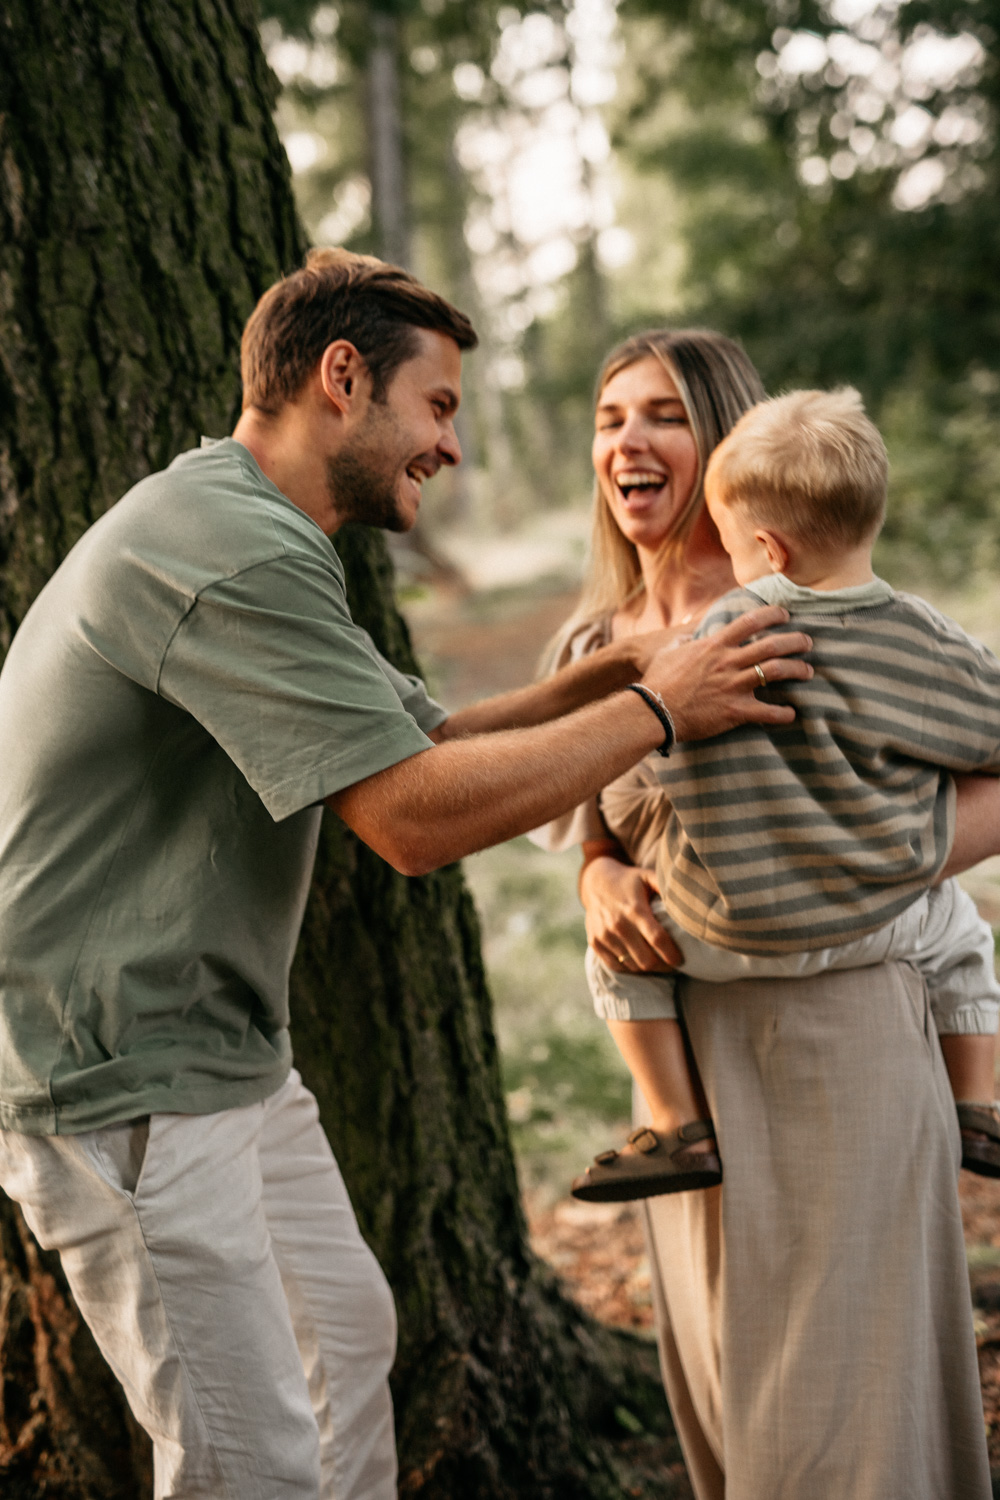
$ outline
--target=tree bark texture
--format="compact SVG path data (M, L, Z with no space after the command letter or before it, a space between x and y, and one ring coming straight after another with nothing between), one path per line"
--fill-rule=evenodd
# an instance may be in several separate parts
M276 85L259 49L254 10L248 0L102 0L77 6L54 0L6 0L0 15L0 213L0 313L4 334L0 362L0 565L3 569L2 644L54 566L89 524L141 476L162 466L201 432L228 432L237 399L239 338L248 310L266 286L298 260L300 248L286 161L271 120Z
M0 650L48 576L82 532L132 484L208 434L229 432L238 407L238 345L243 324L260 292L299 261L304 245L294 214L288 168L271 120L275 85L260 52L250 0L5 0L0 30ZM400 877L328 816L293 978L293 1038L299 1065L316 1094L363 1226L393 1284L402 1329L395 1381L403 1492L457 1500L620 1495L634 1473L614 1410L621 1402L655 1434L658 1455L675 1459L650 1349L597 1328L566 1300L526 1248L474 911L457 867L417 881ZM150 1491L149 1450L70 1298L56 1258L39 1252L17 1209L0 1195L0 1490L5 1500L134 1500ZM390 568L381 534L353 526L338 536L356 616L400 665L413 664L404 625L393 608ZM638 1493L672 1494L656 1476Z
M260 52L254 8L243 0L92 0L82 6L56 0L6 0L0 12L0 655L39 588L82 532L136 480L164 466L204 432L217 436L230 431L238 408L238 353L241 328L256 298L302 255L286 161L271 120L276 84ZM5 1500L128 1500L151 1492L149 1447L73 1305L56 1258L39 1253L17 1210L0 1202L0 1490Z

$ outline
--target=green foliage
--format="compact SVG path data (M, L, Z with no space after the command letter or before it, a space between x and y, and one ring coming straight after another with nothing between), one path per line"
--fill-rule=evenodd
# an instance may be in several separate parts
M848 8L796 0L625 0L621 11L631 35L635 80L619 119L616 142L632 169L651 182L669 177L681 206L675 229L684 251L675 319L706 322L742 338L770 386L857 384L886 433L893 460L892 504L883 555L911 571L930 570L946 580L995 563L995 377L1000 367L1000 185L996 112L1000 85L1000 4L915 0L898 7L873 5L867 18L840 24ZM922 76L902 65L907 44L932 41L940 48L966 34L984 49L977 64ZM795 48L811 48L821 63L811 71L786 65Z
M958 382L938 387L918 379L894 387L881 407L881 421L890 456L891 478L887 525L879 546L886 568L896 578L918 584L927 578L956 588L976 574L994 574L1000 565L1000 450L996 444L1000 416L1000 381L994 371L980 367Z
M542 852L526 839L518 839L465 861L466 874L481 914L485 955L494 997L503 1076L514 1144L523 1183L558 1197L595 1152L623 1138L631 1112L631 1081L605 1026L594 1014L584 975L585 933L576 891L578 850L555 855Z

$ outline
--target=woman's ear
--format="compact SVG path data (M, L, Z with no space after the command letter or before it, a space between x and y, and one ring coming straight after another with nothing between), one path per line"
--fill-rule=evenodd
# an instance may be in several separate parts
M760 529L754 532L755 539L765 552L772 573L782 573L786 571L790 558L789 550L783 538L772 530Z

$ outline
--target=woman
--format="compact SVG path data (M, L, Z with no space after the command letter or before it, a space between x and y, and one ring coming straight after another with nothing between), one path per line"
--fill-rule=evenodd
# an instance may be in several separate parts
M920 981L907 966L891 964L808 980L711 985L686 980L681 990L686 1024L725 1166L724 1188L650 1200L645 1208L663 1375L698 1500L986 1500L991 1494L957 1195L958 1130L944 1067ZM764 395L759 379L742 350L718 334L695 332L642 334L614 350L600 374L593 455L597 482L591 571L580 608L563 632L560 663L632 632L666 627L686 635L735 580L704 506L700 483L708 454L744 410ZM664 968L677 956L648 906L653 874L627 865L592 803L544 832L549 847L583 844L581 887L590 943L605 963L634 970Z

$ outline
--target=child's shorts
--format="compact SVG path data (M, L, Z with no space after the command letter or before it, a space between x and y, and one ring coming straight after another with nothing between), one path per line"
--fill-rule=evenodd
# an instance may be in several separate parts
M652 902L653 913L675 941L685 958L679 972L704 981L725 982L750 978L803 978L830 970L861 968L892 960L911 962L924 977L938 1032L942 1034L995 1034L1000 1012L1000 988L994 972L994 942L991 927L979 916L972 898L952 878L927 891L890 924L855 941L828 948L770 957L739 954L712 946L686 932L671 919L659 899ZM605 1019L631 1020L674 1019L677 1015L675 975L611 970L588 948L585 968L596 1012Z

